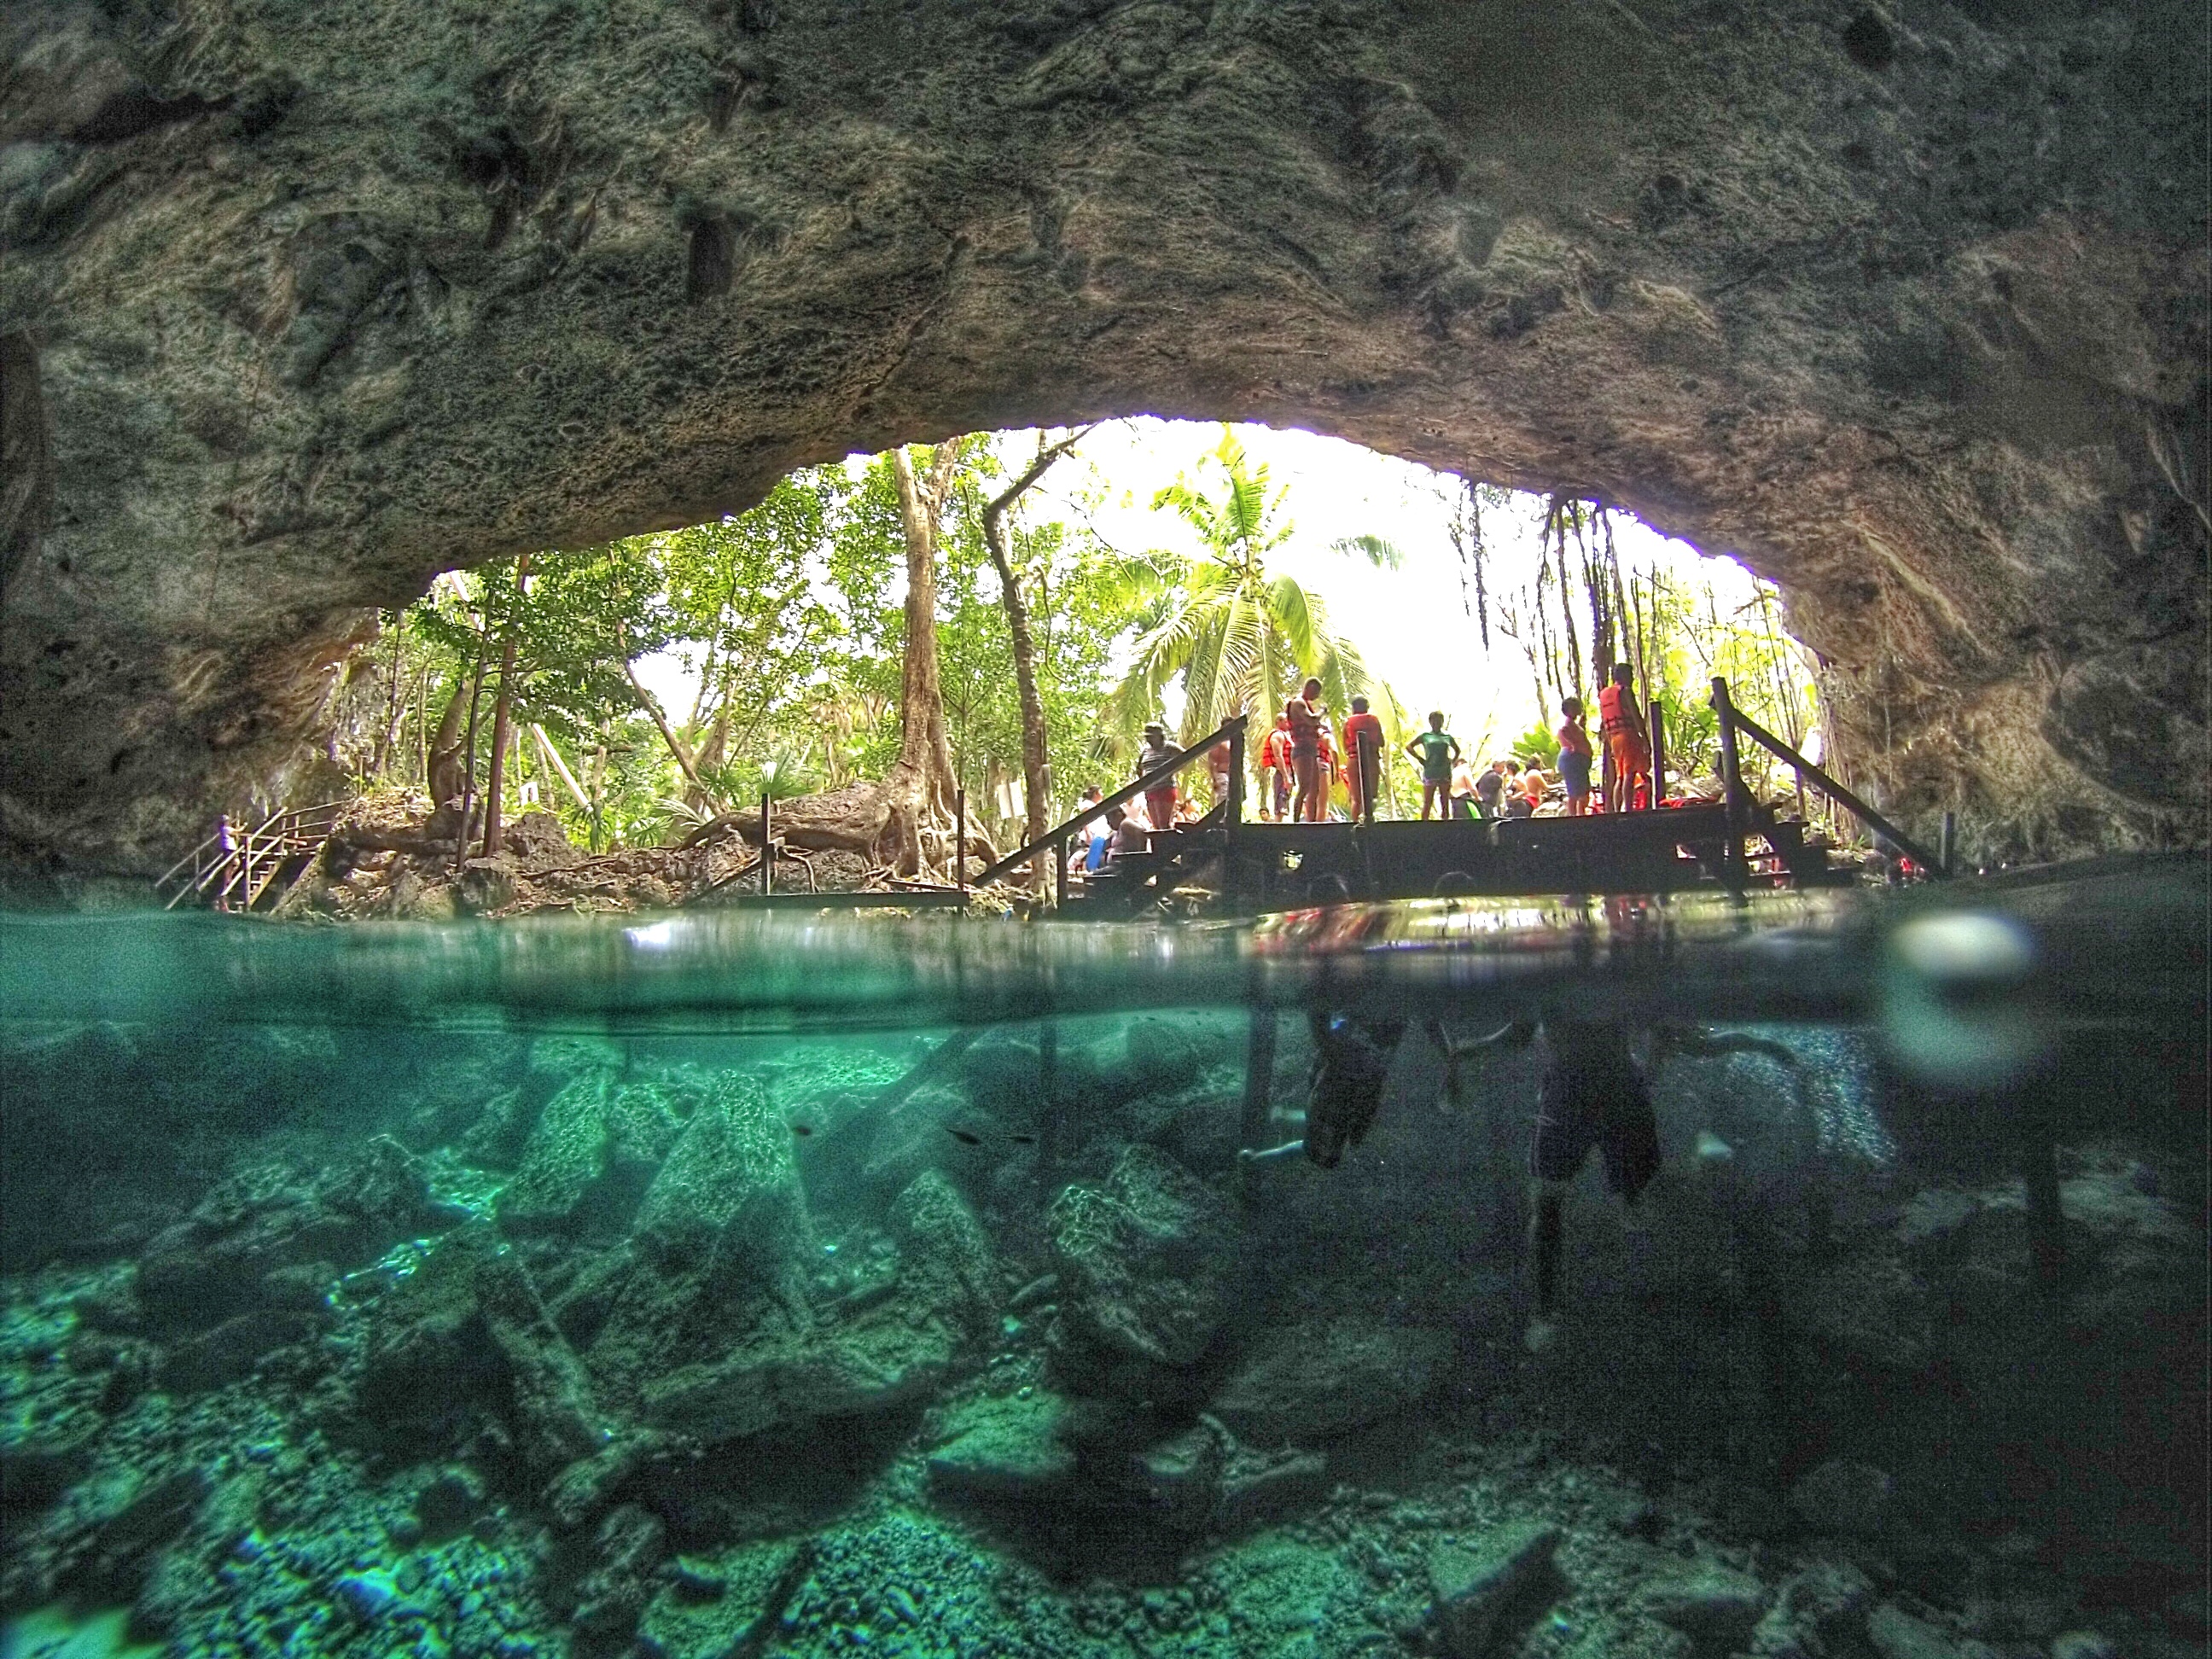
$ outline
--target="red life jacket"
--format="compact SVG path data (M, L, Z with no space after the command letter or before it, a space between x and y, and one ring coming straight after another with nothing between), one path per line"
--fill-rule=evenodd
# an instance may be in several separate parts
M1609 683L1599 691L1599 702L1601 717L1601 732L1607 733L1635 730L1623 707L1626 688Z
M1323 727L1322 717L1304 698L1291 700L1286 707L1285 712L1294 747L1317 749Z

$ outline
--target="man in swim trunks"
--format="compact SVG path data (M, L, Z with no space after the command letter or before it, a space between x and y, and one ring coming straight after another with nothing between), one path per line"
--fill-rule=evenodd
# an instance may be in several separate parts
M1583 706L1578 697L1569 696L1562 701L1563 723L1556 733L1559 744L1559 772L1566 791L1566 814L1571 817L1588 815L1591 792L1590 782L1594 750L1583 721Z
M1293 819L1303 822L1320 822L1326 810L1326 791L1322 769L1321 738L1327 716L1321 701L1322 684L1317 678L1308 678L1299 696L1285 704L1285 717L1288 721L1297 791L1292 808Z
M1455 738L1443 731L1444 715L1440 710L1429 714L1429 730L1416 736L1407 746L1407 752L1420 764L1423 781L1422 820L1428 820L1432 805L1439 819L1448 817L1454 764L1461 759L1461 751Z
M1378 716L1370 712L1369 700L1363 695L1352 698L1352 713L1345 721L1345 743L1348 756L1347 780L1353 821L1359 822L1370 818L1379 787L1383 729Z
M1635 798L1635 781L1649 773L1651 762L1644 717L1632 690L1633 669L1626 663L1616 663L1611 671L1611 683L1600 691L1601 733L1607 744L1613 770L1607 809L1616 812L1629 810Z
M1539 1021L1519 1020L1485 1037L1458 1044L1444 1040L1448 1092L1456 1095L1460 1062L1486 1048L1516 1049L1539 1042L1544 1062L1531 1150L1535 1310L1526 1333L1529 1350L1540 1352L1555 1340L1559 1270L1564 1250L1564 1200L1593 1148L1603 1156L1607 1186L1632 1206L1661 1165L1656 1121L1642 1072L1632 1053L1627 1028L1615 1021L1584 1020L1548 1012ZM1431 1024L1431 1040L1442 1039L1441 1027Z

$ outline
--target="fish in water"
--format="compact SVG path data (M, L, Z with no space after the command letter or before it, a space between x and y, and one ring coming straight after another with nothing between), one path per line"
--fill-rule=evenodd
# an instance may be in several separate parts
M793 1133L801 1137L810 1136L813 1133L811 1126L802 1123L792 1123L790 1127Z
M983 1144L984 1136L949 1125L943 1125L946 1132L966 1146L978 1146ZM1016 1133L1004 1136L1006 1140L1021 1145L1036 1145L1037 1138L1033 1134Z

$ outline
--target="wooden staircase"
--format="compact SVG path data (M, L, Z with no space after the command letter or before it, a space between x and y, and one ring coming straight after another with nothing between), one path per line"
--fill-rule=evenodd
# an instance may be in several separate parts
M222 910L252 911L273 890L278 900L310 866L334 832L346 802L331 802L276 812L252 829L219 829L156 879L155 887L168 910L190 902Z
M1064 908L1068 914L1126 916L1170 900L1177 889L1220 868L1229 849L1225 802L1195 823L1170 830L1151 832L1146 851L1121 854L1068 891Z

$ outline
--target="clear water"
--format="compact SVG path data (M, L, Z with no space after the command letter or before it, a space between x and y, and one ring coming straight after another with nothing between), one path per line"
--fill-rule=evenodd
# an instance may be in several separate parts
M1170 928L777 915L319 929L174 915L0 919L0 1601L9 1653L277 1655L1733 1654L2200 1653L2205 1608L2205 881L2201 866L2150 866L1948 902L1938 896L1418 902ZM1543 1048L1472 1052L1452 1084L1435 1044L1531 1018L1614 1022L1647 1074L1662 1164L1632 1210L1590 1158L1569 1194L1551 1341L1533 1352L1528 1162ZM1371 1131L1327 1170L1297 1147L1342 1102L1315 1082L1314 1014L1348 1019L1388 1048Z

